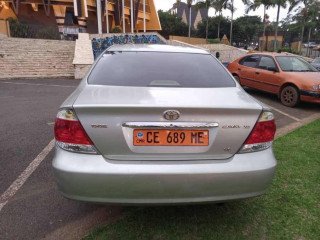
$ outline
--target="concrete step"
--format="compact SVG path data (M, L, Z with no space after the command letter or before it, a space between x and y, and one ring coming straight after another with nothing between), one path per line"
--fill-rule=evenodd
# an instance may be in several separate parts
M38 77L53 77L74 76L74 67L72 63L74 56L75 42L69 41L48 40L38 39L8 38L0 38L0 69L1 73L0 78Z

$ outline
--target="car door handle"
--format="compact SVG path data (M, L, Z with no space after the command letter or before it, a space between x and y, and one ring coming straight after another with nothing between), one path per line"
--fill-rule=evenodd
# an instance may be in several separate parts
M255 72L255 74L259 75L261 73L259 72Z
M241 71L241 68L238 68L239 71Z

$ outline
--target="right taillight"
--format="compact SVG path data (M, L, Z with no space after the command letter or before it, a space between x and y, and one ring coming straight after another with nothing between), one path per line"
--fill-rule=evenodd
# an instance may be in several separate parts
M269 111L263 111L254 127L252 131L246 140L239 153L246 153L259 151L264 150L270 147L271 147L272 143L273 142L276 130L276 126L274 118L274 115Z
M54 128L55 137L57 145L64 150L81 153L86 153L95 154L97 153L90 138L89 137L82 126L75 113L72 109L62 109L58 112Z

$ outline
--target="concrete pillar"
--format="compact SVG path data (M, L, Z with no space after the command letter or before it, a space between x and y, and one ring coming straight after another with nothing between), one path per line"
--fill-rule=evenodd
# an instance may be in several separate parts
M106 25L107 33L111 32L109 30L109 19L108 15L109 17L108 6L108 0L106 0L106 6L105 4L106 8Z
M83 0L84 8L84 15L87 19L88 17L88 13L87 0Z
M98 30L98 34L102 34L102 26L101 11L101 0L96 0L97 14Z
M133 8L134 8L133 4L133 0L130 0L130 7L131 13L130 11L131 23L131 33L134 33L134 23Z
M127 32L126 31L125 22L125 2L126 1L122 0L122 14L123 28L123 33Z
M143 20L144 32L146 32L146 0L143 0L143 12L144 16Z
M73 0L74 12L74 16L78 16L78 9L77 0Z

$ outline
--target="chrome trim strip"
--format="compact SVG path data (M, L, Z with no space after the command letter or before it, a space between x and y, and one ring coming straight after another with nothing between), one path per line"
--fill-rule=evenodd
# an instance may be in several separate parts
M123 127L132 128L150 128L157 129L166 128L175 129L196 128L201 129L214 128L219 126L219 124L217 123L210 123L196 122L192 123L186 122L127 122L122 124Z

